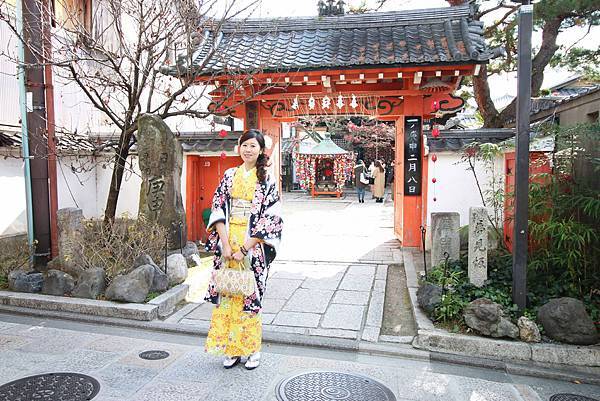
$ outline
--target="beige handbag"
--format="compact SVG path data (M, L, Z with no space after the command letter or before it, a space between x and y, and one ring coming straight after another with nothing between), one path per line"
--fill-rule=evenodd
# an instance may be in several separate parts
M239 269L227 267L229 261L224 261L222 267L215 271L214 279L215 283L215 290L221 294L230 295L242 295L247 296L252 295L255 291L255 279L254 272L249 267L249 262L247 257L245 257L240 264L240 268Z

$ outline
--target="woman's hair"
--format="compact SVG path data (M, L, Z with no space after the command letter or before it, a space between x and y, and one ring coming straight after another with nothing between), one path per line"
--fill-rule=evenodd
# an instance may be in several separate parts
M267 173L266 168L268 165L269 158L265 153L265 141L264 136L259 130L255 129L250 129L243 134L238 141L240 145L246 141L250 139L256 139L260 147L260 153L257 159L256 164L256 172L259 182L265 182Z
M379 168L380 172L382 172L383 174L384 170L383 167L380 161L378 160L376 160L375 163L375 167Z

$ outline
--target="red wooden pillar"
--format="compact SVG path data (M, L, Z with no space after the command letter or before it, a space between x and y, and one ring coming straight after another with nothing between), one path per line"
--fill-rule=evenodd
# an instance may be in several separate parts
M408 247L422 247L420 227L425 225L426 202L427 190L427 175L426 158L422 156L422 188L421 195L417 196L404 196L404 122L405 116L423 116L424 112L424 100L423 96L404 96L404 116L396 121L396 141L395 186L395 207L394 228L396 236L401 240L403 246ZM421 154L424 155L424 143L421 150Z

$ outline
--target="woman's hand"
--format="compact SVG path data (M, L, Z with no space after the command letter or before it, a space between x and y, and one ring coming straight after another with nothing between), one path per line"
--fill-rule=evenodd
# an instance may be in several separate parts
M235 252L232 256L232 257L235 261L240 262L244 259L245 255L240 251Z
M230 260L232 257L232 249L229 243L228 242L224 242L222 245L222 257L227 260Z

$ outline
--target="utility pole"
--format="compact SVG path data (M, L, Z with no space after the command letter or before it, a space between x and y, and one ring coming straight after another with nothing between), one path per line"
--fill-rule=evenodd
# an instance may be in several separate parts
M44 270L50 256L50 220L48 170L48 146L46 134L46 115L44 77L44 58L41 4L41 0L17 0L22 2L24 32L25 80L27 103L27 112L26 116L30 157L31 183L31 194L33 206L34 248L33 263L36 270Z
M518 83L516 124L517 128L516 137L516 148L515 152L516 164L515 168L514 209L513 277L512 290L513 303L517 305L521 313L526 307L527 283L528 229L528 201L529 179L529 142L530 120L532 58L531 49L533 21L533 7L528 0L522 0L518 16Z

